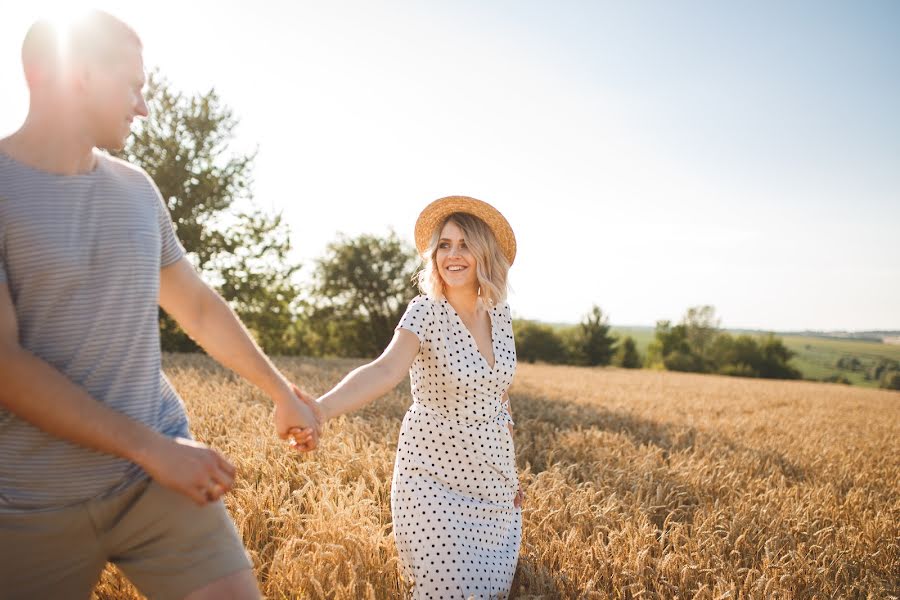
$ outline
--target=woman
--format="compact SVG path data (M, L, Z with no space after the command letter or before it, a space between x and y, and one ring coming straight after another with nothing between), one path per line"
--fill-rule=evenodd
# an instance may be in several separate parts
M524 499L516 474L508 391L517 365L510 312L506 303L507 273L516 253L515 237L506 219L489 204L472 198L456 196L435 200L420 214L415 229L416 246L426 263L418 278L422 294L411 301L384 353L374 361L357 369L317 401L321 421L353 411L393 389L409 371L414 402L403 419L392 482L391 501L394 536L404 575L413 585L413 598L507 598L515 571L521 538L521 505ZM297 443L308 444L311 432L298 433Z

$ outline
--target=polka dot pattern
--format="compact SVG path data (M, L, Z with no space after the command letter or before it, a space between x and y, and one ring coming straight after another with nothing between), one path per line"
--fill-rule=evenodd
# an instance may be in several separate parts
M521 511L512 505L518 485L512 440L506 424L513 422L502 398L514 379L516 360L510 311L506 303L489 310L494 363L493 368L479 351L475 341L449 302L420 296L413 299L398 326L416 334L421 348L410 369L413 402L404 419L400 433L391 490L394 535L404 577L412 582L414 599L463 598L507 598L515 571L521 540Z

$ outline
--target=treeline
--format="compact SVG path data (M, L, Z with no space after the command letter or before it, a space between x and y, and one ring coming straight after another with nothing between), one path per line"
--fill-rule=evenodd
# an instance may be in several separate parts
M559 364L594 365L614 365L629 368L646 367L680 371L763 378L798 379L802 374L788 363L795 354L772 334L757 337L746 335L734 336L722 330L713 306L691 307L679 323L674 325L669 321L659 321L656 326L654 340L649 346L646 357L638 355L634 338L627 336L620 340L610 334L610 327L600 308L595 306L583 321L575 327L562 328L531 322L516 323L516 345L520 359L531 362L540 361Z
M634 339L628 336L620 340L610 333L610 326L607 318L599 307L594 306L579 324L573 327L555 327L534 321L522 320L514 320L514 331L518 360L533 363L538 361L554 364L567 364L583 366L596 366L613 365L628 368L639 368L643 366L643 359L639 354Z
M794 353L785 346L781 339L771 334L760 336L743 335L735 336L721 330L720 322L711 306L689 308L680 323L674 326L668 321L659 321L656 326L655 339L648 349L648 361L651 366L661 365L670 370L764 378L787 379L799 379L802 373L788 364Z
M882 388L896 390L900 390L900 362L886 358L873 361L868 364L855 356L844 356L836 361L835 368L846 371L861 373L865 379L876 383ZM838 383L851 383L844 375L836 374L832 379Z

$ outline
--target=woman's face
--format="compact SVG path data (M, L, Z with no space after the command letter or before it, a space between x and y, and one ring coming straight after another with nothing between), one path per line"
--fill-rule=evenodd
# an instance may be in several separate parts
M441 232L435 257L439 273L445 285L449 288L463 289L468 287L478 289L476 268L478 263L465 242L463 230L454 221L449 221L444 226Z

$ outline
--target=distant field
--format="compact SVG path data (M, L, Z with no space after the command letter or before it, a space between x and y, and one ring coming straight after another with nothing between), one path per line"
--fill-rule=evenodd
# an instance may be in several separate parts
M635 341L638 351L642 356L646 356L648 346L654 339L655 328L647 327L613 327L612 332L621 339L623 339L628 336L632 337Z
M527 498L523 513L523 538L515 599L754 599L897 598L900 581L900 393L808 382L759 380L644 370L521 365L511 392L518 463ZM408 381L357 415L328 424L319 451L295 458L271 432L271 405L256 391L201 356L165 356L165 371L184 399L196 438L223 451L239 468L236 486L224 499L247 546L264 593L271 599L401 599L405 587L398 575L389 504L391 475L400 422L411 401ZM325 391L360 361L287 359L277 362L287 375L317 395ZM108 568L94 597L98 600L139 598L115 569Z
M845 356L856 356L867 368L882 359L890 359L900 361L900 345L866 341L781 334L777 334L789 349L797 354L791 363L803 373L804 379L819 380L834 374L845 375L854 385L877 387L877 382L866 380L862 372L854 372L837 369L835 365L839 359ZM646 356L647 348L654 338L654 329L647 327L613 327L612 331L621 338L629 335L634 339L641 354ZM744 332L731 332L736 336Z
M889 359L900 361L900 345L896 345L873 342L857 341L800 336L783 336L784 344L798 355L793 359L796 367L809 379L821 379L836 372L845 376L855 385L877 387L877 382L865 380L863 373L836 369L835 364L843 356L856 356L867 368L882 359Z

